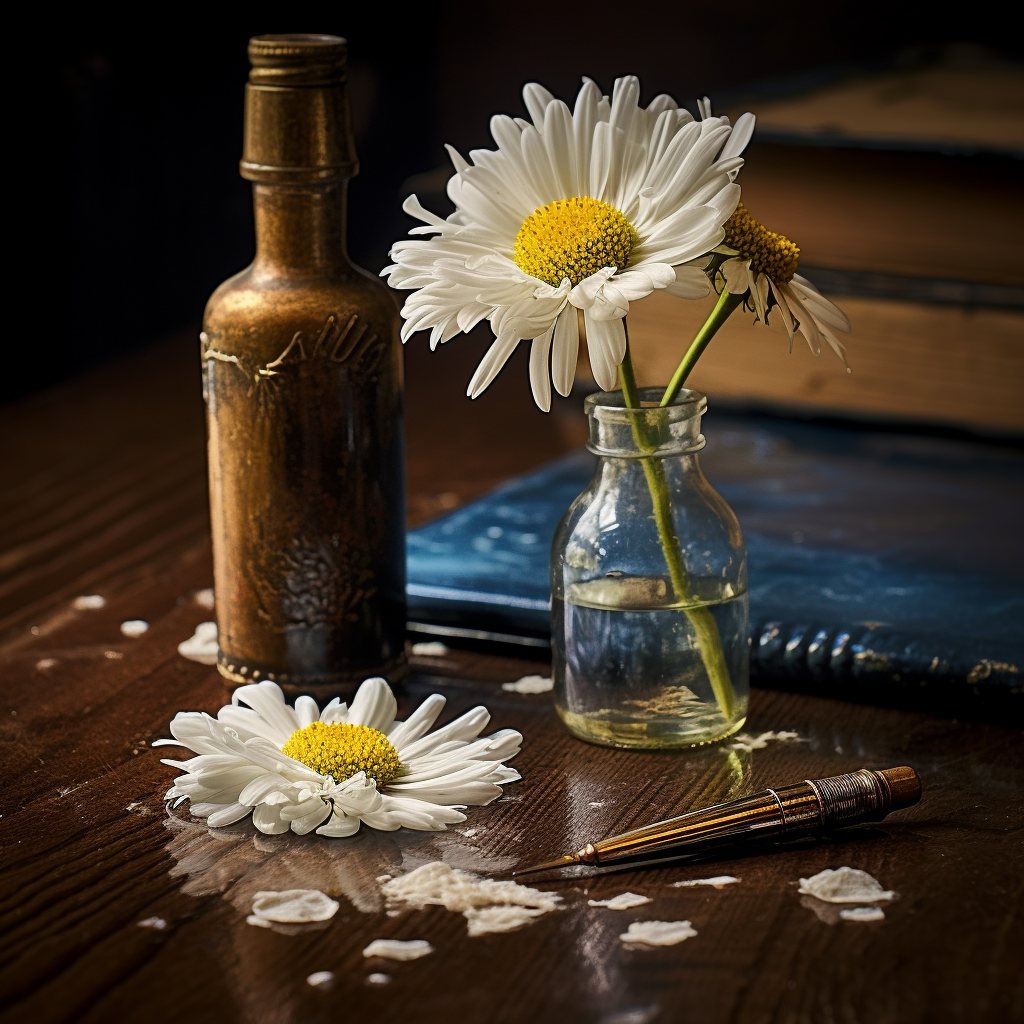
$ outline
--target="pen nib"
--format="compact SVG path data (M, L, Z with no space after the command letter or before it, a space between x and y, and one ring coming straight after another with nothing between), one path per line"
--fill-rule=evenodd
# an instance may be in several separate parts
M556 869L579 863L578 855L569 854L552 861L542 863L519 869L512 872L513 877L521 875Z

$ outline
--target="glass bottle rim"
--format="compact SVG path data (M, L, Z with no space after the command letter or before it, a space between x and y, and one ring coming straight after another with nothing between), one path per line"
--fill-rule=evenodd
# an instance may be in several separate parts
M660 401L665 389L658 387L639 388L640 408L627 408L623 391L594 393L585 399L585 409L590 425L590 438L586 447L597 455L624 458L663 457L695 453L705 446L705 438L699 431L701 418L707 407L707 398L702 392L683 388L670 405L661 408Z
M669 406L661 407L660 402L665 389L661 387L644 387L638 389L642 408L648 414L659 408L674 421L703 414L707 406L707 398L704 393L690 389L682 388ZM604 420L606 411L617 422L629 423L637 411L626 407L624 392L619 390L609 392L599 391L585 397L585 410L588 415L598 415Z

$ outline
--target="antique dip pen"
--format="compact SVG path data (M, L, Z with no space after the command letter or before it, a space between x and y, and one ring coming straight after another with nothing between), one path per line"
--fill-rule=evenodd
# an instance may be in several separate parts
M605 866L619 863L623 866L643 866L633 860L643 855L670 852L671 856L643 863L655 863L747 843L776 842L825 833L832 829L885 818L890 812L916 804L922 795L919 775L910 767L898 767L877 771L865 769L831 778L805 781L684 814L587 845L576 852L513 872L520 875L576 865Z

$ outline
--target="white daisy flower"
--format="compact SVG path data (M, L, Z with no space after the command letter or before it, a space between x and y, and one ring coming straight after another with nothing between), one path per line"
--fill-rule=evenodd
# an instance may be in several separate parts
M498 115L490 126L498 149L471 151L469 162L448 146L455 170L447 191L457 210L446 219L433 215L412 195L402 208L425 223L411 232L435 238L397 242L391 253L394 264L383 271L394 288L415 290L404 303L402 341L416 331L430 328L432 348L487 318L496 337L469 384L468 395L474 399L488 386L522 339L531 340L530 377L535 401L545 412L551 407L551 385L567 396L574 380L579 344L577 310L583 310L591 366L597 383L607 391L616 388L616 370L627 350L624 322L630 303L660 288L682 297L699 298L709 291L702 267L684 265L708 253L724 239L723 225L737 205L740 190L733 180L742 162L739 154L749 137L747 114L737 122L735 133L727 118L706 117L697 121L665 94L641 109L637 77L617 79L610 101L586 78L572 110L537 83L527 84L523 97L532 121Z
M519 752L522 735L510 728L479 738L491 715L482 705L429 734L446 700L439 694L430 695L405 722L394 719L398 703L384 679L371 678L361 684L350 707L334 699L321 711L311 696L298 697L293 708L286 704L281 689L269 680L239 687L215 718L204 713L180 712L169 725L173 737L153 744L184 746L198 755L186 761L167 760L163 762L185 772L165 794L175 807L189 798L191 813L217 828L251 815L258 830L271 834L287 832L342 837L357 833L361 822L375 829L441 830L466 818L457 808L490 803L501 794L501 785L518 780L521 775L502 764Z
M796 330L803 334L812 352L819 356L823 339L843 361L849 371L845 345L836 337L836 332L850 332L850 320L837 306L827 299L806 279L796 273L800 251L797 245L785 236L769 230L754 219L741 202L725 225L725 242L719 251L729 256L715 272L733 296L741 297L761 322L767 325L771 311L778 307L788 333L791 351Z

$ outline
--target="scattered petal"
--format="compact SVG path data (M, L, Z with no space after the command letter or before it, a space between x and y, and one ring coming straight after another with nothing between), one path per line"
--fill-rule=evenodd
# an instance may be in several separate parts
M382 985L390 983L391 977L385 973L376 972L369 974L366 980L368 984L378 985Z
M411 648L411 655L419 657L437 657L446 655L449 651L448 646L441 642L437 641L424 642L414 643Z
M613 910L626 910L641 905L652 902L651 898L630 892L626 892L607 900L589 900L588 905L592 907L602 907Z
M76 610L94 610L103 608L106 604L106 599L101 595L95 594L76 597L72 603L72 607Z
M137 619L123 621L120 626L120 630L123 635L130 638L137 638L149 630L149 623L144 620Z
M413 960L428 955L434 951L430 943L425 940L378 939L371 942L363 951L363 957L381 957L401 961Z
M421 866L413 871L382 883L382 890L390 907L413 907L419 909L429 905L437 905L466 916L468 934L473 937L491 932L513 930L546 913L558 909L562 897L555 893L533 889L511 881L484 879L468 872L454 869L439 860Z
M725 749L749 752L758 749L764 749L771 741L786 742L805 742L796 731L768 731L758 734L756 737L746 733L741 733L735 736L734 741Z
M167 929L167 921L161 917L157 916L152 916L137 922L139 927L148 928L160 931Z
M679 943L698 934L689 921L643 921L631 923L626 932L618 937L625 943L638 946L665 946Z
M524 694L536 694L548 692L553 689L553 681L551 677L545 677L538 675L527 675L516 681L502 683L502 690Z
M828 903L859 903L891 900L896 894L892 891L884 890L881 884L869 874L859 869L844 866L837 869L826 869L809 878L801 878L798 891Z
M197 626L192 637L178 645L178 653L189 659L203 664L212 665L216 664L218 652L217 622L204 622Z
M727 885L741 882L738 877L724 875L698 879L684 880L671 883L671 887L690 887L709 886L720 889Z
M472 908L463 912L467 922L467 932L469 937L478 937L485 934L512 932L547 912L543 909L518 906L496 905L482 908Z
M204 588L193 593L193 599L196 604L208 610L212 610L215 606L215 596L213 588Z
M309 985L316 988L329 989L333 987L334 975L332 971L320 971L309 974L306 980Z

